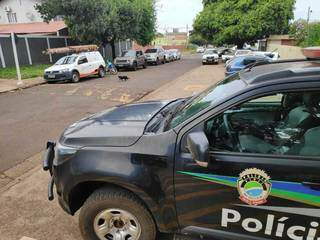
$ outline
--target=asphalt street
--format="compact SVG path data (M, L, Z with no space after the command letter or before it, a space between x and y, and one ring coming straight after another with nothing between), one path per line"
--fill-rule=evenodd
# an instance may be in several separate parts
M133 101L141 97L189 71L201 65L200 56L194 55L184 57L181 61L155 66L149 66L146 70L130 71L123 71L118 74L129 76L128 82L123 82L119 81L117 76L113 76L107 75L104 79L93 77L85 79L80 82L75 84L69 83L64 83L46 84L18 91L0 94L0 173L22 162L26 159L38 153L45 148L45 144L48 139L57 139L63 130L67 126L83 117L113 106Z

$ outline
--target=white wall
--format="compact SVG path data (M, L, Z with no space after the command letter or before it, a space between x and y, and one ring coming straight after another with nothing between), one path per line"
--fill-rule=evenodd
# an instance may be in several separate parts
M39 14L34 8L35 4L40 2L40 0L3 0L1 1L0 2L0 24L6 24L10 23L8 21L7 12L4 10L5 6L8 6L13 10L11 11L16 13L17 20L17 23L26 23L43 21Z
M302 53L302 49L299 47L295 46L279 45L281 44L268 43L267 50L268 51L275 51L279 53L281 59L290 59L305 58L305 57Z

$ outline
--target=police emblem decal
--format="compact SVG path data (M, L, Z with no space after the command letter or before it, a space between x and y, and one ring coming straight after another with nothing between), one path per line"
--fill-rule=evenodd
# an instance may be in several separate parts
M270 177L262 170L255 168L251 168L241 172L237 181L237 188L240 195L240 200L250 205L260 205L265 204L270 193L272 185L270 181Z

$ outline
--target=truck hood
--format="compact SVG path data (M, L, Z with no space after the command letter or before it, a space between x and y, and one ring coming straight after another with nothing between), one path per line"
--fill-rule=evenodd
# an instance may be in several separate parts
M44 70L46 71L44 72L51 71L49 72L54 71L58 71L66 69L71 69L75 66L72 64L65 64L63 65L54 65Z
M157 53L146 53L145 55L148 57L157 57Z
M217 57L219 57L218 54L204 54L203 57L203 59L205 59L209 57L219 58Z
M90 146L103 146L124 147L132 145L142 136L146 125L153 116L170 102L168 101L154 101L152 102L130 104L112 108L76 122L66 129L59 141L62 145L79 147Z

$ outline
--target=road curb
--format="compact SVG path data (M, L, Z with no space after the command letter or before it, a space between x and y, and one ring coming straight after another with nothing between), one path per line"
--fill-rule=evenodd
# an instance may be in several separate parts
M0 89L0 94L11 92L14 92L19 90L31 88L37 86L42 85L46 83L46 81L41 81L43 82L39 82L23 86L19 87L18 86L14 88L7 90L6 90L1 91Z

